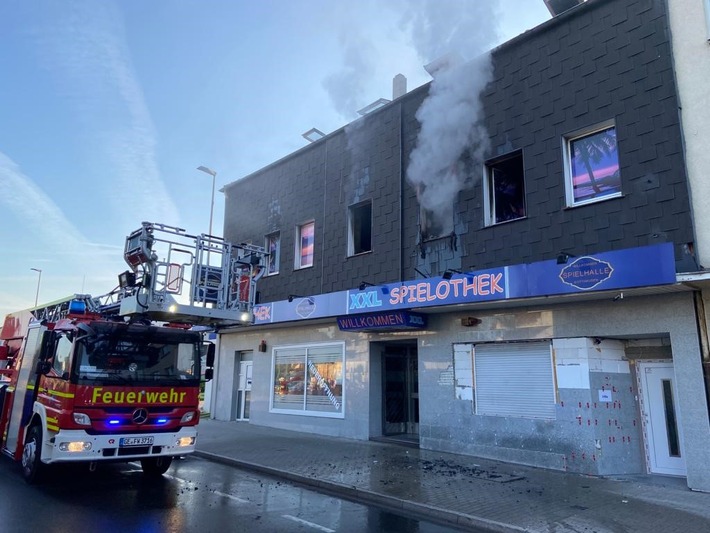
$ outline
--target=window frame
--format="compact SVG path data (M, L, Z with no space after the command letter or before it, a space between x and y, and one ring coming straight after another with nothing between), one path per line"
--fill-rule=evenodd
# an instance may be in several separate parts
M484 225L489 226L520 220L527 218L527 202L525 172L523 149L518 149L489 160L484 163L484 167L483 194L485 199L484 206ZM522 179L523 215L518 217L504 220L496 220L495 192L494 175L494 167L519 157L522 174Z
M616 164L619 175L618 190L614 192L582 199L576 201L574 187L572 166L573 162L572 147L572 143L600 133L606 130L613 129L615 138L617 134L617 127L614 119L610 119L590 126L571 132L562 136L562 148L564 167L566 198L566 206L569 208L581 206L617 198L622 196L621 165L619 159L619 154L618 139L616 144L615 151Z
M345 387L345 341L337 341L335 342L275 346L272 350L270 379L272 384L269 396L269 413L302 416L310 416L324 418L336 418L341 419L345 418L345 396L346 392ZM332 348L340 352L340 382L339 411L334 412L313 410L307 410L308 397L306 382L309 371L308 360L309 362L309 350L321 349L324 348ZM280 351L297 351L304 350L303 359L304 371L303 400L301 409L290 409L275 407L276 385L276 371L277 353Z
M315 220L311 220L300 224L296 228L296 235L294 251L294 270L297 270L314 267L315 251ZM312 240L313 252L311 255L311 260L309 264L302 264L302 241L303 229L308 226L313 226L313 235Z
M348 208L348 246L347 253L348 257L351 257L368 253L372 253L373 249L372 243L373 239L372 231L374 226L373 221L373 203L371 199L369 199L350 205ZM369 249L359 251L355 251L355 219L356 211L366 206L369 206ZM358 233L362 234L362 230Z
M265 235L264 241L265 245L265 250L269 253L271 253L271 238L275 236L277 237L277 246L275 256L275 270L273 271L270 270L271 264L271 254L267 259L265 272L265 276L273 276L279 274L280 270L280 260L281 240L280 231L276 231Z

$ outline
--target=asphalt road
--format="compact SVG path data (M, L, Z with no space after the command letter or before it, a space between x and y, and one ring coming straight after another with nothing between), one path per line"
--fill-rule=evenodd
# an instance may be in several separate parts
M3 456L0 460L0 531L7 533L34 531L45 531L53 533L100 532L142 533L163 532L354 532L406 532L439 533L457 531L450 528L402 516L374 507L358 504L289 484L282 481L191 456L174 462L168 473L161 478L151 479L143 475L139 465L134 463L102 465L94 473L81 465L55 467L40 486L29 486L22 480L18 465Z

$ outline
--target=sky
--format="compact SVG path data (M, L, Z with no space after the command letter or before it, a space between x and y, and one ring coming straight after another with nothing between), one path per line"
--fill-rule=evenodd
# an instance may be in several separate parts
M213 177L196 169L201 165L216 171L212 234L222 235L225 199L219 189L309 144L301 135L314 127L327 134L358 119L357 111L381 98L392 99L392 77L403 73L409 91L433 80L423 66L453 50L464 50L472 38L498 45L551 18L543 0L485 0L488 13L484 18L473 7L482 0L2 0L0 8L0 318L11 312L79 293L106 294L116 287L118 274L129 268L123 259L124 238L146 220L179 227L191 234L208 233Z

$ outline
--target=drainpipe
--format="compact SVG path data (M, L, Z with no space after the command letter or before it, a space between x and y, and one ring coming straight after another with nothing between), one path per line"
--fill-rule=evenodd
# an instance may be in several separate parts
M321 224L322 228L323 236L321 240L321 265L320 288L320 294L324 294L324 285L323 281L324 277L325 255L325 230L324 228L326 219L327 203L327 168L328 146L328 139L326 139L324 143L324 161L323 166L324 170L323 201L323 215Z
M705 302L702 295L702 291L696 291L694 294L694 300L700 345L701 357L701 362L703 370L703 375L705 387L706 399L708 406L708 410L710 413L710 342L708 336L707 322L708 318L705 308Z
M399 108L399 119L400 125L399 138L399 156L400 172L399 195L399 281L404 281L404 249L403 245L404 235L403 236L404 228L404 208L403 204L404 198L404 187L405 173L404 164L403 141L404 130L403 119L403 103L400 101Z

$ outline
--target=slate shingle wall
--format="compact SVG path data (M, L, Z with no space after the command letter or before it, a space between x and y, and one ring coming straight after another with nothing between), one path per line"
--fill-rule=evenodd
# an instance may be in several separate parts
M579 255L669 241L675 242L677 260L683 260L683 245L693 238L665 8L663 0L592 0L584 6L548 22L494 50L494 78L482 95L486 111L485 122L491 142L491 157L522 149L525 172L527 218L485 228L481 176L472 175L472 187L460 193L456 206L456 237L418 246L418 206L415 192L402 176L420 129L415 115L429 88L423 86L364 118L226 188L225 238L235 242L249 240L262 245L265 234L281 230L280 274L260 281L262 301L286 298L289 293L305 295L355 288L361 281L380 283L419 277L414 268L438 275L446 268L475 269L551 259L562 249ZM562 145L563 135L613 118L616 122L623 197L572 208L566 208ZM347 258L347 206L368 199L373 201L373 253ZM316 220L315 267L293 272L295 227L308 220Z

